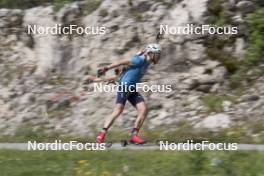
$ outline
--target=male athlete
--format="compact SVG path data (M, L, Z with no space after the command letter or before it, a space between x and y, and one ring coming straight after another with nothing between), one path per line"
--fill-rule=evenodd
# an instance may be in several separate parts
M138 54L133 56L132 59L125 59L109 65L99 70L99 72L104 73L109 70L115 68L122 66L126 66L127 67L124 71L120 76L118 83L122 89L118 89L117 94L116 104L114 110L110 116L106 120L104 124L103 128L99 133L96 139L96 143L103 143L105 139L105 136L108 130L117 118L123 111L127 100L137 109L138 115L134 124L134 127L131 132L131 137L130 142L137 144L142 144L146 142L138 135L140 129L143 124L147 111L146 105L144 99L140 93L136 91L135 87L137 83L139 83L142 77L143 77L151 63L156 64L161 56L161 48L159 44L149 44L142 52Z

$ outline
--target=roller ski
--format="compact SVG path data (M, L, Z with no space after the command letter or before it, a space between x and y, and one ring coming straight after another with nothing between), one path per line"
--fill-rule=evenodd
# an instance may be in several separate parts
M130 140L121 140L121 145L122 147L126 147L128 145L132 145L130 144L135 145L142 145L146 144L146 141L142 139L141 138L139 135L133 135Z

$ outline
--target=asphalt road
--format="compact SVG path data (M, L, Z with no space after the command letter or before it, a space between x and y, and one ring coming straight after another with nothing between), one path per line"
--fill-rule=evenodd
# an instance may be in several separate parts
M160 147L157 145L145 144L147 145L127 145L126 147L122 147L120 143L115 143L110 146L112 147L108 147L107 150L160 150ZM26 143L0 143L0 149L17 150L23 150L27 151L28 149L28 144ZM242 151L264 151L264 144L238 144L237 147L238 147L237 150ZM34 150L30 150L28 151L32 151ZM165 151L164 149L163 151ZM177 149L176 151L178 151Z

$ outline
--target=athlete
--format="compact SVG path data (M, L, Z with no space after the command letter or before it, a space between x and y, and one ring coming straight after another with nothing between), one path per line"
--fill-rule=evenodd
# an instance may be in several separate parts
M119 78L118 82L119 88L117 92L117 96L116 103L115 107L112 113L106 120L104 124L103 128L99 133L96 139L96 143L103 143L107 132L117 118L123 111L127 100L137 109L138 115L134 124L134 127L131 132L131 137L130 142L137 144L142 144L146 142L138 134L140 129L143 124L147 111L146 105L144 99L140 93L136 91L136 84L140 82L141 79L144 75L149 67L150 64L156 64L159 60L161 56L161 48L159 44L149 44L144 50L137 54L132 57L132 59L125 59L109 65L100 69L99 68L99 72L103 74L109 70L122 66L124 66L126 69L123 70Z

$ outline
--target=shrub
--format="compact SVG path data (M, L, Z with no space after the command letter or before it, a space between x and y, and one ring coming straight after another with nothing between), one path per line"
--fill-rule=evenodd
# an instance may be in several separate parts
M255 12L250 15L248 19L249 31L249 36L248 45L249 45L246 51L245 59L239 64L239 67L236 73L230 77L230 87L233 88L239 88L242 84L243 81L247 81L250 80L250 75L246 74L249 70L253 71L252 75L263 75L263 71L258 71L258 69L254 69L258 64L262 62L263 64L264 38L264 8L261 8Z
M233 22L232 21L228 15L225 12L222 6L223 0L209 0L207 4L208 16L207 23L212 24L221 25L229 23Z
M83 11L83 15L88 15L97 9L101 3L101 1L99 0L86 0L85 7L84 5Z
M105 9L101 9L99 12L99 16L104 17L108 16L108 11Z
M249 77L253 74L256 78L258 74L259 75L263 75L263 72L258 69L255 69L259 63L263 62L264 40L264 8L260 8L251 14L247 19L248 26L249 30L248 41L248 48L246 49L245 60L240 61L231 54L223 50L225 46L231 46L234 44L235 38L225 39L220 36L215 36L206 40L205 45L207 47L206 52L207 56L211 59L217 60L223 64L227 69L231 75L230 74L229 84L232 89L241 87L243 82L250 82L253 80ZM207 23L216 25L220 25L231 24L230 16L227 15L222 5L223 0L209 0L207 5L208 11L208 16ZM252 74L250 76L246 73L251 70Z
M236 97L224 95L218 95L211 94L207 95L203 97L202 96L202 100L205 106L208 108L209 112L221 112L222 110L222 105L223 101L229 101L234 102L236 99Z
M37 6L48 4L52 4L54 5L56 10L60 9L64 4L76 1L81 1L79 0L21 0L17 1L11 0L0 0L0 8L11 8L11 9L15 8L24 9L31 8ZM100 3L100 0L86 0L85 10L89 12L85 14L88 14L96 9Z
M263 56L264 44L264 17L263 19L264 13L264 8L257 10L255 13L251 14L248 20L249 28L250 31L249 36L249 46L247 49L246 58L243 63L244 66L249 66L247 67L253 66L259 63L261 60Z
M64 4L68 2L72 2L77 0L21 0L17 1L9 0L0 0L0 8L19 8L23 9L30 8L48 3L59 5Z
M227 69L229 73L234 73L238 68L239 62L237 58L232 55L232 54L227 52L223 52L222 50L215 48L208 48L207 47L206 52L207 55L210 59L219 61Z

